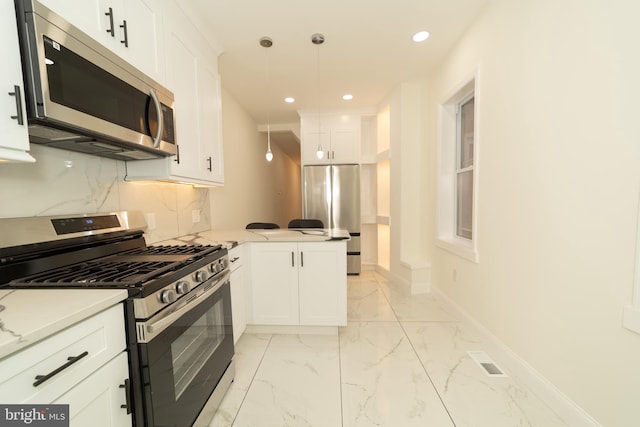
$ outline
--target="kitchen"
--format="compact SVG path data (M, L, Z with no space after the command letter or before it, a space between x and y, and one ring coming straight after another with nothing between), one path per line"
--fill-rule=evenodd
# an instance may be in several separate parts
M638 133L633 114L640 68L635 52L637 5L625 1L584 4L576 2L495 2L491 2L431 76L413 84L398 86L381 105L416 91L420 107L418 141L392 146L393 159L402 166L392 170L391 245L390 271L404 283L428 283L434 292L439 289L560 391L602 425L633 425L640 373L636 358L640 346L637 335L622 326L622 308L632 304L638 203ZM2 217L139 209L155 215L156 227L146 234L152 242L209 229L239 228L259 218L281 222L298 215L286 202L299 192L288 188L287 182L296 179L296 167L276 151L273 165L264 162L265 137L256 132L256 122L226 90L222 90L225 187L210 189L171 185L126 182L124 163L33 145L30 152L38 161L33 164L1 164ZM479 263L470 262L436 246L435 221L437 104L479 65L480 75L481 155L479 217ZM200 211L200 221L195 223L193 211ZM227 206L223 213L211 207Z

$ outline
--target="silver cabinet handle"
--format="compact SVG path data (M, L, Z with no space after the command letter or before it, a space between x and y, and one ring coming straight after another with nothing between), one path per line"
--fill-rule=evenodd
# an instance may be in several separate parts
M208 165L207 170L210 172L212 172L212 158L210 155L207 159Z
M293 251L291 253L291 263L293 268L295 266L294 262L295 258L294 259L295 255Z
M164 126L163 119L163 114L161 106L155 91L152 87L150 90L150 96L153 101L157 111L158 121L158 132L156 136L153 141L153 147L158 148L164 131L163 126Z
M118 26L124 30L124 38L122 41L121 39L121 43L125 45L125 47L128 47L128 38L127 25L127 21L125 20L124 19L122 25Z
M15 96L15 100L17 112L17 115L11 117L11 119L16 119L19 125L24 125L24 119L22 109L21 91L20 86L14 84L14 91L7 93L11 96Z
M105 16L108 16L110 21L110 28L106 30L106 32L111 34L112 37L115 37L114 22L113 10L110 6L108 9L108 12L105 12Z
M301 267L304 267L304 256L302 250L300 253L301 263Z

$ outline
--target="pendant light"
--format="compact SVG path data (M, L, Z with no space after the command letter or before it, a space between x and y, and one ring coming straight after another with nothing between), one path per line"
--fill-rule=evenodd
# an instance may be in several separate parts
M320 45L324 43L325 39L324 34L316 33L311 36L311 40L313 44L317 46L317 108L318 140L319 138L318 145L316 155L318 159L322 159L324 156L324 152L321 143L321 139L320 108Z
M266 160L270 163L273 159L273 154L271 150L270 139L270 119L269 108L267 108L267 151L265 155ZM268 53L265 53L265 67L267 90L267 101L269 98L270 93L269 88L269 68ZM261 38L259 42L261 46L268 49L273 45L273 40L269 37L265 36Z

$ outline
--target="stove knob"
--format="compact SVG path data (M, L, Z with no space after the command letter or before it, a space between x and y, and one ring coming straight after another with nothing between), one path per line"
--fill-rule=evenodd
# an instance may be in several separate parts
M204 271L198 270L193 276L193 277L196 282L202 282L206 280L207 279L207 275Z
M224 258L220 260L221 268L221 270L223 270L228 267L229 262L227 258Z
M178 294L184 294L188 293L191 289L191 286L189 282L185 281L179 281L176 286L176 290Z
M217 267L217 263L211 263L209 266L209 270L210 272L216 274L218 270Z
M176 299L177 298L175 292L170 289L166 289L168 290L163 290L160 295L160 298L161 302L169 304L169 303L173 303Z

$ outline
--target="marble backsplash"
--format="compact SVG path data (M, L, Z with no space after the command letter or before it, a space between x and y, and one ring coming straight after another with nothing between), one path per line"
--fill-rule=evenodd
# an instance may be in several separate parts
M106 212L121 210L140 210L146 214L155 214L156 229L145 232L147 242L152 243L187 234L208 230L211 226L209 189L178 184L139 182L125 182L126 170L125 162L32 144L30 153L38 160L32 164L0 163L0 214L1 218ZM200 211L200 222L193 223L193 211Z

